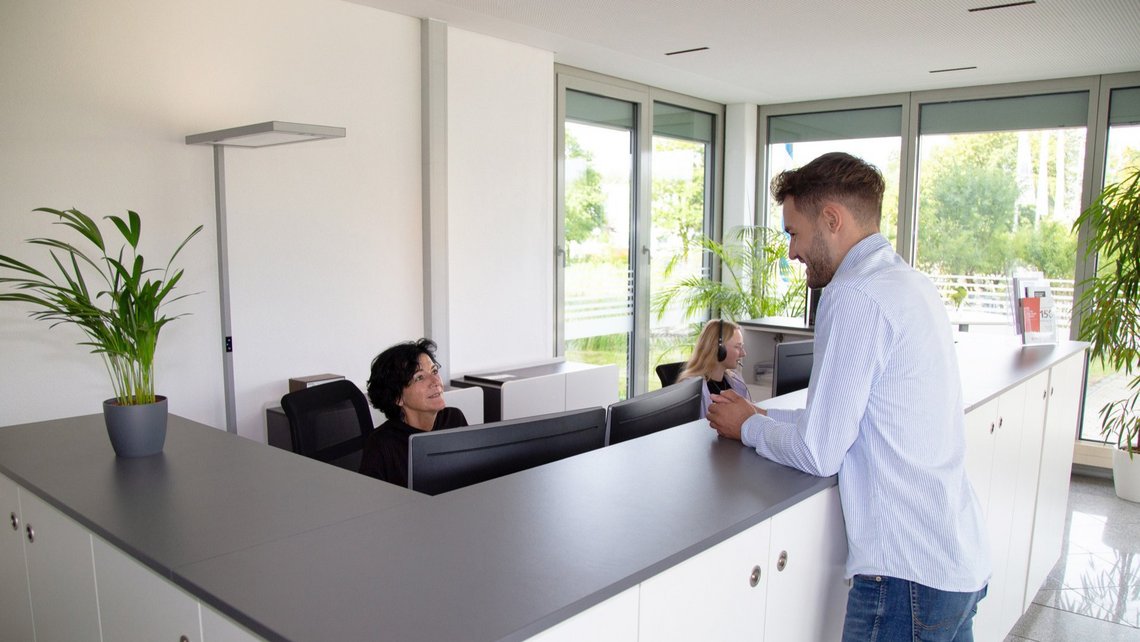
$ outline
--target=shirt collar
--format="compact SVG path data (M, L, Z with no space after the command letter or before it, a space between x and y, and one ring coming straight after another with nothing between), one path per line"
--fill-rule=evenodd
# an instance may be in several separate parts
M853 268L867 258L881 251L885 248L890 249L890 242L880 233L876 232L869 235L858 242L851 248L843 259L835 274L837 276Z

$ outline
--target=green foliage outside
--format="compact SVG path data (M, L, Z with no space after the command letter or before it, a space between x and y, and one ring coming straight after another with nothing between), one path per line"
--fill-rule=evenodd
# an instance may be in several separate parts
M1041 271L1047 278L1068 279L1073 278L1077 237L1069 232L1070 224L1048 213L1039 216L1035 204L1018 204L1024 190L1018 185L1017 168L1019 138L1017 131L953 136L951 143L938 151L922 166L920 191L917 266L927 272L949 274L980 275L1007 274L1017 266ZM1081 165L1079 161L1082 146L1072 133L1062 132L1065 150L1063 183L1073 199L1080 193ZM1029 139L1028 157L1037 160L1040 145L1046 144L1046 137L1038 136ZM1051 185L1055 180L1054 155L1050 155L1047 173ZM1033 176L1038 176L1038 168L1034 165Z
M605 202L601 176L591 163L592 159L591 154L583 148L568 131L566 137L566 155L568 159L582 159L585 163L585 171L567 187L565 201L565 227L564 231L566 246L570 248L570 243L581 243L597 230L603 229L606 221Z

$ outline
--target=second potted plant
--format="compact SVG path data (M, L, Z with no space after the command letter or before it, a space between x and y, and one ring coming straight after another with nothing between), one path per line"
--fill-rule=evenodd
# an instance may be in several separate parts
M1074 224L1074 230L1087 224L1089 231L1087 254L1097 259L1097 273L1085 282L1087 288L1078 303L1082 316L1079 338L1092 342L1090 360L1100 360L1109 368L1130 377L1127 396L1104 405L1099 411L1106 440L1114 442L1114 482L1117 496L1140 503L1140 433L1140 372L1132 375L1140 360L1140 267L1140 168L1135 168L1122 180L1106 187L1092 204L1080 216Z

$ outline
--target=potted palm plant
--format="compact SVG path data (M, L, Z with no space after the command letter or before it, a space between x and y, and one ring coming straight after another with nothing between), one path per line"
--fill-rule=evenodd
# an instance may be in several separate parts
M33 211L52 215L57 223L75 232L96 251L89 253L67 240L40 237L25 240L30 244L47 248L58 277L9 256L0 255L0 283L10 286L0 293L0 300L33 306L32 317L55 325L72 324L82 329L86 339L78 342L103 358L115 396L103 403L108 434L117 455L127 457L147 456L161 451L165 440L167 411L166 398L155 394L154 359L160 329L180 315L168 316L161 311L165 305L186 295L170 298L184 271L170 269L177 254L203 228L199 225L185 238L171 256L164 269L148 268L138 251L141 229L140 215L129 210L127 217L107 216L125 243L112 249L95 221L80 211L39 208Z
M1126 397L1106 403L1099 411L1106 443L1114 440L1114 484L1119 497L1140 503L1140 462L1134 458L1140 450L1140 372L1132 376L1140 358L1140 272L1140 167L1131 170L1121 181L1107 186L1090 206L1077 219L1073 229L1086 225L1089 232L1087 256L1097 258L1097 272L1085 282L1086 288L1078 303L1081 314L1080 338L1091 342L1091 359L1103 362L1106 367L1131 377Z
M710 253L718 260L727 278L717 281L699 276L687 277L660 291L653 300L653 307L660 319L675 301L682 302L687 316L693 316L710 309L732 321L771 316L799 316L804 315L806 279L788 264L787 243L781 231L761 226L745 226L737 229L724 244L702 235L695 237L690 244L691 248ZM664 270L667 278L679 257L674 257Z

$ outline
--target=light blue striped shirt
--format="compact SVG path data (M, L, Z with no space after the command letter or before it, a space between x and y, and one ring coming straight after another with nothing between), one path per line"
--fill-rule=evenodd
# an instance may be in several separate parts
M874 234L852 247L822 295L817 312L813 366L804 410L769 410L769 416L755 415L743 424L742 441L768 459L820 476L837 474L849 546L847 577L859 574L895 576L945 591L976 591L986 584L990 573L989 546L980 506L966 476L964 418L960 377L950 323L934 285L900 258L881 234Z

